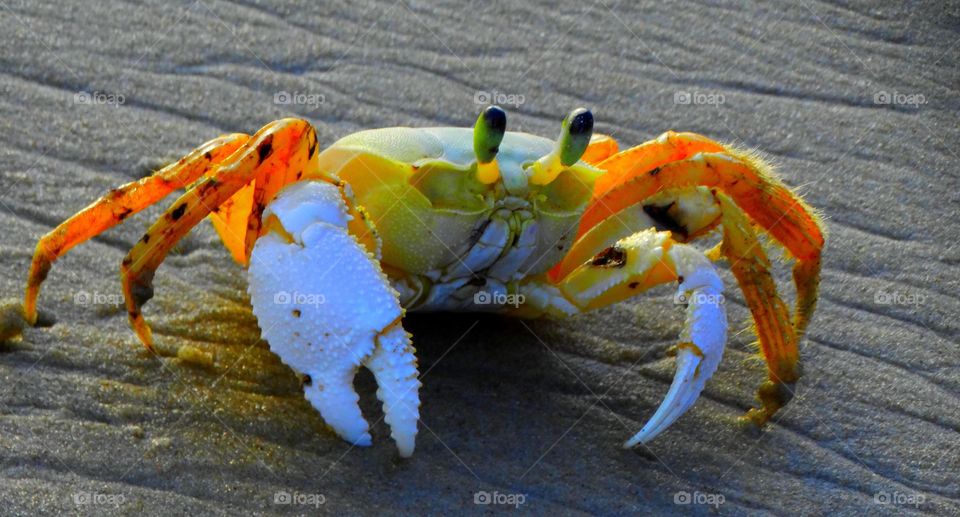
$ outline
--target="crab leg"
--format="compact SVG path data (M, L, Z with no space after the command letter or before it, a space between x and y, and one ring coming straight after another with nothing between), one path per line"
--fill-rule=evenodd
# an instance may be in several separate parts
M24 305L24 317L31 324L35 324L37 316L36 304L41 284L45 279L54 261L68 252L73 247L121 223L128 217L159 201L173 191L191 184L237 150L249 137L243 134L233 134L222 136L203 144L175 163L169 165L150 176L124 185L113 190L59 225L40 239L36 247L28 276Z
M623 445L628 448L652 440L692 406L719 365L726 340L727 324L722 294L722 282L712 264L703 254L694 248L674 241L669 233L648 229L618 241L575 269L553 286L554 297L542 295L548 289L543 286L527 286L528 299L543 312L570 312L571 305L577 311L585 311L615 303L655 286L674 281L679 283L677 297L687 303L685 324L677 348L675 376L667 395L655 413L641 430Z
M401 456L408 457L413 453L419 415L418 376L416 360L410 338L400 324L403 313L397 295L377 262L348 230L349 214L338 187L319 181L304 181L287 187L264 211L267 232L254 244L249 271L249 290L254 313L272 350L293 369L309 376L304 395L340 437L355 445L371 445L369 427L360 410L352 381L359 366L364 365L373 372L379 387L376 395L383 403L385 417Z
M655 140L613 156L597 165L609 172L596 183L594 201L582 218L579 233L581 237L592 235L592 230L627 207L643 203L656 193L674 189L709 187L726 199L723 219L725 238L721 251L730 262L752 312L763 352L768 364L770 382L762 386L758 394L764 407L748 413L748 418L761 425L790 398L784 385L795 382L799 377L798 341L808 323L816 302L823 234L813 210L778 179L763 162L747 154L726 148L701 136L668 132ZM768 261L759 249L751 221L755 222L797 259L794 269L794 280L797 286L796 308L792 323L786 324L787 317L770 276ZM564 260L550 275L561 276L574 267L576 261Z
M256 133L212 173L199 181L173 204L157 222L153 224L127 255L121 265L121 280L131 326L147 348L152 350L152 335L149 327L142 317L141 308L153 295L152 280L155 272L171 248L199 222L243 187L253 181L264 181L274 173L284 179L287 170L302 170L314 156L316 139L313 128L307 122L297 119L284 119L269 124Z

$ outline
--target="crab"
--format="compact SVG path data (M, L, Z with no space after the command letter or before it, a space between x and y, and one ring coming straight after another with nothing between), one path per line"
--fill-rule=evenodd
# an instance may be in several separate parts
M666 396L648 422L623 444L627 449L652 441L692 406L721 362L728 328L716 261L727 260L751 313L769 378L758 389L759 404L742 417L761 426L788 401L801 374L798 344L816 307L824 233L817 214L756 155L693 133L667 132L655 139L622 151L612 137L593 133L593 114L580 107L563 118L558 140L506 130L506 113L495 105L482 110L473 128L384 128L351 133L321 152L315 128L306 120L291 118L271 122L253 135L231 134L215 138L150 176L112 190L40 239L30 267L23 308L26 323L36 323L39 289L57 257L179 189L187 189L146 232L121 262L121 281L130 324L142 344L152 351L153 339L141 309L153 295L153 275L171 248L204 218L209 218L235 262L246 268L252 310L273 353L304 378L304 396L341 438L357 446L371 445L369 426L361 413L352 380L361 365L373 371L387 424L401 456L413 454L419 416L419 376L414 346L402 323L406 311L486 311L527 318L571 316L616 303L658 285L675 283L686 316L675 352L676 372ZM796 298L792 312L779 295L762 242L770 241L792 259ZM721 241L705 252L690 243L718 233Z

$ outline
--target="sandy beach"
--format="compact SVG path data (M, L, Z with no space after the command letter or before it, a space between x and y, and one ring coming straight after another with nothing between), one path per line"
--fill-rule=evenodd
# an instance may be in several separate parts
M801 346L804 374L793 401L760 431L737 425L766 374L756 357L746 306L730 270L721 264L731 329L724 360L695 407L646 449L627 451L619 446L649 418L667 391L675 365L667 353L681 329L682 317L669 288L572 319L525 321L470 314L409 316L405 326L414 335L423 382L420 432L413 458L398 459L368 372L357 378L363 412L372 423L373 447L356 449L338 438L303 397L298 378L262 342L246 291L246 278L206 220L176 247L155 276L156 295L143 311L156 335L159 358L143 350L128 326L117 272L122 258L174 198L151 207L58 260L44 285L40 303L58 322L0 344L0 507L2 515L483 514L517 510L536 515L720 514L725 515L953 515L960 513L960 46L960 3L873 6L871 2L575 2L553 3L260 1L0 2L0 300L19 300L37 238L112 188L146 175L220 133L253 132L278 117L303 117L315 125L322 146L360 129L395 126L471 126L485 104L496 101L508 111L509 128L555 138L562 116L578 105L593 109L597 131L612 135L626 148L670 130L692 131L766 153L784 180L820 211L829 230L818 309ZM777 264L776 277L787 297L793 295L788 264Z

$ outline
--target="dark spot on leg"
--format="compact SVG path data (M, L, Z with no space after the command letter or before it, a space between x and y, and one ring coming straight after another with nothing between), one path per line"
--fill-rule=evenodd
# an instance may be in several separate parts
M685 279L684 276L680 275L679 275L677 279L678 283L681 284L683 283Z
M145 244L149 243L150 239L150 235L149 233L145 233L140 240L142 242Z
M123 207L123 208L117 215L118 220L121 221L125 220L133 211L133 210L127 207Z
M150 276L147 278L139 278L134 280L131 289L131 295L137 307L141 307L149 301L154 295L154 290L152 284L152 273L144 276Z
M669 213L670 209L674 207L675 202L671 202L670 204L663 206L646 205L642 207L644 211L654 222L657 229L661 231L666 230L680 237L685 241L688 236L688 230L681 224Z
M628 284L629 288L634 289L635 289L639 286L639 282L632 282Z
M47 277L52 267L52 262L45 259L38 263L38 267L36 276L37 284L42 283Z
M654 169L648 172L650 176L654 176L658 175L661 169L661 167L658 167Z
M317 148L318 142L317 137L315 131L311 128L309 137L310 141L310 145L308 151L308 158L312 158Z
M258 154L258 164L262 163L272 152L272 144L273 136L269 135L260 143L257 150Z
M624 249L616 246L612 246L607 248L599 253L591 260L590 264L595 267L616 268L620 268L624 266L626 262L626 253Z
M299 309L295 309L292 311L292 315L296 318L300 318L302 313L301 312Z
M212 153L209 151L208 151L204 153L204 158L209 161L210 160L212 159Z
M171 212L170 216L173 221L176 221L183 216L187 207L187 203L182 203Z

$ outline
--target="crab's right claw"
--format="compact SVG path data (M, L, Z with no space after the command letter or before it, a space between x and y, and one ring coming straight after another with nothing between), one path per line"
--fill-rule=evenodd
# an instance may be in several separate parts
M664 431L694 404L704 388L707 381L717 369L723 354L726 335L727 324L722 295L722 283L712 268L703 265L694 269L684 279L678 290L677 299L687 302L684 330L676 349L676 372L668 393L655 413L639 432L624 443L624 448L631 448L650 441Z
M711 261L695 247L674 241L670 232L647 229L621 239L609 246L609 226L626 224L618 217L602 223L575 243L564 261L576 264L568 273L561 267L558 271L561 276L556 285L563 295L553 298L571 302L575 306L565 312L574 312L601 307L626 299L655 286L673 282L680 282L675 302L686 304L686 317L677 348L677 371L668 393L658 409L642 430L624 443L627 448L650 441L666 429L693 405L721 361L727 333L727 323L722 293L723 283ZM537 298L532 296L531 300L537 304Z
M334 185L318 181L304 181L290 186L280 192L263 213L265 233L255 242L249 268L249 289L254 313L270 347L289 366L308 377L305 387L305 396L340 437L354 445L369 446L371 442L368 423L362 416L352 382L358 367L364 365L373 372L379 387L377 394L384 406L385 417L401 456L408 457L413 454L419 416L418 377L416 360L410 338L401 325L402 310L397 295L375 259L346 228L350 217L340 190Z

